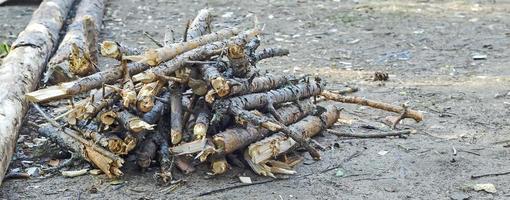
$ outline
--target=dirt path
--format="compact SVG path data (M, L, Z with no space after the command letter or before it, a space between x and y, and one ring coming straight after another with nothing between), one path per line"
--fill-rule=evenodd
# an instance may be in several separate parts
M154 46L141 32L146 31L162 39L165 28L172 27L180 37L186 19L191 19L197 10L207 5L217 14L214 21L215 28L236 25L243 27L252 26L254 14L266 25L263 46L278 45L292 50L289 57L270 60L260 64L261 69L283 73L287 72L318 74L326 80L332 88L350 85L360 87L358 95L397 104L407 102L410 106L426 112L426 120L418 124L406 120L403 126L416 128L419 133L406 139L340 140L326 133L317 140L323 144L332 148L323 152L324 161L314 162L308 157L297 169L298 174L279 181L237 189L202 197L206 199L441 199L510 199L510 175L474 179L470 179L470 175L510 170L510 149L494 142L510 140L510 95L504 95L510 91L510 4L484 1L416 1L425 3L416 3L392 1L299 1L292 3L285 1L245 1L235 4L214 0L205 2L193 1L178 1L110 0L102 38L126 42L133 46ZM11 199L80 199L169 199L196 199L198 194L216 188L237 184L239 175L250 176L255 181L268 179L256 176L249 170L234 169L222 177L207 177L205 168L192 175L184 177L186 184L175 188L163 188L153 184L152 172L142 173L135 170L127 172L122 185L110 185L103 176L86 176L70 179L57 176L45 179L7 180L0 189L0 198ZM0 7L0 23L15 35L21 30L30 17L33 6ZM360 107L346 106L345 119L370 119L368 123L380 126L389 114ZM498 190L494 194L471 191L468 186L476 183L493 183ZM390 73L390 80L381 84L368 80L376 70ZM336 128L341 131L366 132L373 130L339 124ZM486 60L473 60L473 55L488 55ZM0 40L10 38L8 33L1 31ZM6 16L19 16L12 23ZM346 176L334 176L340 169ZM92 187L98 188L97 194L89 192ZM324 169L334 169L321 174Z

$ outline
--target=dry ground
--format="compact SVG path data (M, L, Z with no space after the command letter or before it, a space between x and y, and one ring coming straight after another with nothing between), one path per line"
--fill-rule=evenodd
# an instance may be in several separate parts
M317 140L323 144L334 148L322 152L324 160L315 163L307 156L304 164L297 166L298 174L279 181L237 189L202 197L206 199L464 199L510 199L510 175L471 180L470 175L510 170L510 148L495 142L510 140L509 125L510 88L510 3L503 1L344 1L286 1L260 0L232 3L224 1L109 0L102 38L121 41L133 46L154 46L142 33L146 31L161 39L166 27L181 32L185 21L193 17L197 10L207 6L213 8L215 13L214 28L237 25L243 27L252 26L254 14L266 25L263 46L279 46L291 49L291 55L261 63L261 69L279 73L289 72L317 74L324 78L332 88L349 85L361 88L357 95L397 104L407 102L411 107L426 112L426 121L417 124L407 120L402 127L416 128L419 132L406 139L340 139L326 133ZM238 175L250 176L255 180L268 180L247 170L235 168L223 177L207 177L205 167L191 176L184 177L187 183L174 189L155 186L150 172L142 173L134 169L127 172L122 185L110 185L103 176L85 176L69 179L57 176L51 178L5 181L0 188L0 199L141 199L198 199L197 195L202 192L238 183ZM0 7L0 40L12 41L25 25L36 5ZM366 123L381 127L385 117L392 114L356 106L346 106L345 119L364 119ZM472 191L469 186L478 183L493 183L498 190L494 194ZM390 73L389 82L379 83L368 80L374 71L382 71ZM366 132L371 130L339 123L335 128L341 131ZM335 177L336 169L320 174L321 170L339 166L346 176ZM487 60L473 60L472 55L487 55ZM97 193L88 192L93 185L99 189ZM388 151L386 155L379 155L380 151ZM458 154L452 154L454 147Z

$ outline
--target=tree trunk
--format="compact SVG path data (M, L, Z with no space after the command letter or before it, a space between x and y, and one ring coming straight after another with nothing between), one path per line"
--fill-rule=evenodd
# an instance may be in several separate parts
M10 53L3 59L3 63L0 67L0 87L2 91L0 93L0 182L5 174L13 153L18 135L18 131L28 107L24 97L25 94L35 89L40 79L40 76L51 53L55 48L59 33L68 12L73 2L72 0L45 0L34 13L30 22L22 33L21 32L17 40L13 43Z
M86 76L96 71L97 61L97 40L102 23L105 4L104 0L90 0L86 1L81 1L77 6L76 14L72 22L68 27L65 35L53 57L49 61L47 71L44 76L43 82L54 84L75 79L78 76Z

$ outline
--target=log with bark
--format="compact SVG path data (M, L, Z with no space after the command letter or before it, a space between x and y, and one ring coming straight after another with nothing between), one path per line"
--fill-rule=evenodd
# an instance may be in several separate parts
M0 183L6 172L12 157L22 120L27 110L28 106L24 95L35 88L40 79L40 75L44 69L47 62L57 43L60 30L69 11L74 0L44 0L34 13L27 27L22 31L14 42L8 55L3 59L0 68L0 84L1 88L0 97Z
M67 28L66 33L61 42L58 49L50 60L48 65L48 69L44 75L43 82L45 83L54 84L68 81L96 72L96 66L98 65L97 44L99 32L101 27L105 4L104 0L89 0L87 1L81 1L77 6L76 13L72 22Z

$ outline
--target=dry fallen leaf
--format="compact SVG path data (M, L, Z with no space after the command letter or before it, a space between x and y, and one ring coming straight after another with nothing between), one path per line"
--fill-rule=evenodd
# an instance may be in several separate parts
M482 191L482 190L486 192L492 193L496 193L497 191L494 185L489 183L485 183L487 184L477 184L473 186L473 189L476 191Z

